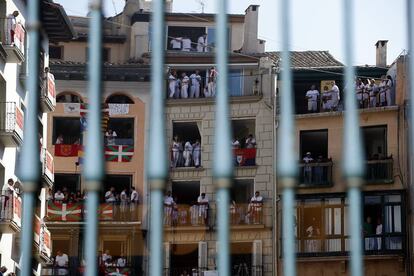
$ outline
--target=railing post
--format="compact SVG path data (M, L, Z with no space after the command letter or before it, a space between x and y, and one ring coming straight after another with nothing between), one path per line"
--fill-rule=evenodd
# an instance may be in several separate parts
M24 141L20 165L20 179L24 182L22 225L21 258L21 276L27 276L32 275L32 267L31 263L32 259L33 231L33 219L35 198L35 194L37 190L40 174L38 124L37 120L38 116L39 82L39 64L40 42L40 0L32 0L28 2L28 18L26 26L28 31L28 39L30 46L28 49L28 57L27 61L30 74L27 79L28 103L29 103L25 119L25 130Z
M290 39L290 0L283 0L281 5L280 14L281 21L283 48L281 59L282 66L281 77L282 79L280 113L280 127L278 139L280 142L278 146L277 174L281 181L281 185L283 190L282 200L283 218L282 230L283 246L283 275L290 276L296 275L296 263L294 218L295 198L295 193L294 189L296 185L298 172L297 165L295 158L296 155L294 147L295 127L293 104L292 77L289 47Z
M230 275L230 270L229 229L229 189L231 185L233 173L233 165L234 159L231 148L231 136L230 132L231 128L231 123L229 119L228 86L228 35L227 14L228 0L217 0L216 5L218 9L216 16L216 39L217 43L216 54L216 60L218 75L218 83L216 97L216 107L214 147L214 155L213 176L216 184L218 212L217 214L218 236L218 251L217 262L219 275L225 276Z
M353 65L353 56L354 42L353 38L354 6L353 0L343 0L344 22L343 20L344 32L343 42L344 40L345 58L345 104L346 108L345 117L342 169L348 184L348 189L349 205L350 211L348 217L351 239L351 275L356 276L363 276L363 267L362 244L363 238L361 233L362 225L361 196L360 187L362 187L365 164L363 160L362 146L359 125L359 116L356 103L355 94L355 71Z
M99 192L104 175L103 137L101 129L101 116L102 68L102 0L91 0L89 5L90 11L90 17L88 43L89 43L88 56L88 97L89 101L87 118L88 124L88 132L86 137L84 174L86 182L85 185L87 192L86 208L88 211L86 219L86 232L84 244L86 259L86 275L90 276L94 276L98 274L97 261L97 242L99 233L98 228L98 218Z
M153 0L152 26L151 41L152 45L151 84L151 97L150 124L149 143L148 160L146 165L150 188L150 249L149 256L150 260L149 275L160 276L164 273L163 263L164 265L163 242L163 191L165 187L165 182L168 173L165 136L164 98L165 86L164 56L165 38L164 13L165 5L164 0Z

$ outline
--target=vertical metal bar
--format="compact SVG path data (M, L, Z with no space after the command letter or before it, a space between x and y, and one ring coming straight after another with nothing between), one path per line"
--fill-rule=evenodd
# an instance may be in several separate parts
M363 276L362 241L363 238L361 234L362 225L361 198L360 188L363 182L362 180L364 173L364 165L359 124L359 116L356 104L355 91L355 71L353 65L353 59L354 39L353 41L354 4L354 0L343 0L344 21L343 22L344 29L343 31L344 35L343 39L344 43L345 56L345 106L346 110L345 115L345 119L343 153L343 161L342 166L344 177L347 179L350 210L348 220L353 222L348 224L351 237L351 275L356 276Z
M88 42L89 46L88 53L88 75L89 79L88 86L88 97L89 101L87 118L88 124L88 131L86 137L85 159L84 174L86 182L86 189L88 194L86 206L88 211L86 221L86 233L84 243L86 261L88 265L86 267L86 275L90 276L94 276L98 273L96 256L97 252L98 226L98 213L99 191L101 188L101 182L104 176L103 145L103 137L101 127L101 120L102 106L101 107L102 78L102 0L90 0L90 20Z
M283 190L282 202L283 212L283 226L282 230L283 244L283 267L284 275L291 276L296 275L296 258L295 245L294 222L295 194L294 190L296 182L298 168L296 159L295 148L294 149L295 126L293 104L292 77L289 47L290 41L290 0L283 0L280 11L282 40L283 49L281 57L282 70L281 73L282 82L281 91L281 104L280 129L278 138L279 142L277 168Z
M27 79L28 101L28 106L25 120L24 141L20 165L20 177L24 184L23 205L23 211L21 253L21 258L22 262L21 269L21 275L26 276L32 275L32 267L31 263L32 259L33 233L33 219L35 195L40 177L39 147L38 132L38 119L39 77L40 35L40 4L39 0L28 1L28 18L26 26L28 31L28 41L31 45L28 48L28 72L30 72Z
M217 190L218 212L217 220L218 230L218 249L217 262L219 275L230 275L229 224L229 187L230 189L233 173L233 154L231 148L231 122L229 118L228 87L228 37L227 14L228 0L217 0L216 3L218 10L216 16L216 39L217 43L216 52L216 60L218 75L217 81L216 106L214 149L214 157L213 176L215 180Z
M150 195L150 200L151 204L150 211L150 271L148 275L161 276L163 271L163 210L162 205L163 191L165 187L165 182L168 173L166 147L165 140L164 93L165 89L164 72L164 59L165 37L164 13L165 5L164 0L154 0L153 3L151 42L152 40L152 58L151 75L152 79L151 88L151 93L152 97L150 115L150 126L149 141L151 150L148 153L147 173L151 190Z

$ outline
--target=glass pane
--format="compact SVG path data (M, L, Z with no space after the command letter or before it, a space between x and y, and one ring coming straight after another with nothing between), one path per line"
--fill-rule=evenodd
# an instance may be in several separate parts
M336 235L340 235L342 231L341 230L341 220L342 222L341 213L341 208L335 208L334 211L334 234Z
M328 252L337 252L341 251L341 239L327 239L325 245L325 250Z
M389 203L387 202L401 202L401 195L388 195L384 197L385 201L385 202Z
M365 196L364 200L365 204L380 204L381 202L381 196Z
M401 219L401 206L394 206L394 214L393 212L394 218L394 232L402 232Z
M242 74L242 70L230 70L229 73L229 81L228 79L229 84L230 96L242 96L243 94L242 85L242 81L243 77Z
M340 205L341 203L341 198L327 198L326 200L325 198L325 203L331 205Z

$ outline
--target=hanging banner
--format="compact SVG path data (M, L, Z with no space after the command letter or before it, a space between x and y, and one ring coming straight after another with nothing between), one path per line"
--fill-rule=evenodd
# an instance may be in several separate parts
M64 109L64 113L67 114L80 114L80 104L78 103L63 103Z
M129 114L129 104L108 104L109 108L109 114L110 116L115 115L124 115Z

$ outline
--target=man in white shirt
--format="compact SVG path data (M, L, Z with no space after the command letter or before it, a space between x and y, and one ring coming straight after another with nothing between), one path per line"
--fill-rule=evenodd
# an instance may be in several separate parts
M181 44L182 38L180 37L174 37L176 38L172 38L172 41L171 39L170 43L172 50L181 50Z
M200 94L200 88L201 80L202 80L198 70L197 70L192 74L190 75L191 85L190 94L190 98L199 98Z
M392 101L392 95L391 97L392 92L393 91L391 91L394 85L392 78L390 75L387 75L386 78L385 92L386 96L387 106L391 106L393 104Z
M357 98L359 104L359 108L363 108L363 95L365 87L365 86L361 79L359 77L356 82L355 87Z
M102 261L104 264L108 262L108 261L112 261L112 255L111 257L110 252L109 250L105 250L105 251L102 255Z
M116 132L111 129L107 129L109 130L105 133L105 136L107 141L107 145L115 145L116 143L116 139L117 135Z
M15 11L11 14L7 15L6 22L6 28L5 32L6 40L6 44L13 44L14 42L14 38L16 23L16 19L19 14L19 12L17 11Z
M124 267L126 266L126 259L122 254L117 260L116 266L119 267L123 268Z
M193 152L193 148L190 142L191 141L187 141L184 146L184 149L183 156L185 160L185 167L189 167L191 164L192 156Z
M369 107L376 107L377 103L378 86L375 82L375 79L371 79L370 85L368 89L369 93Z
M200 141L197 139L195 143L191 146L193 146L193 156L194 164L196 168L200 167L201 153L201 148Z
M138 204L139 202L139 195L135 188L136 187L131 187L131 193L130 200L131 198L131 203Z
M105 194L105 199L106 203L115 203L116 199L115 194L115 188L113 187L111 187L110 190L108 190Z
M261 215L263 204L263 197L261 196L259 191L256 191L254 196L251 198L250 203L248 207L249 211L249 213L253 218L253 223L256 224L260 223L261 222L260 217L261 219Z
M176 77L176 73L175 71L171 71L169 77L168 76L169 88L169 98L173 98L175 96L176 88L177 79Z
M59 250L58 249L55 259L55 265L58 269L57 270L57 274L60 275L68 275L68 269L67 271L69 261L68 256L68 255Z
M54 200L61 203L64 199L65 197L63 193L59 190L57 190L57 191L54 195Z
M181 88L181 98L184 98L182 99L188 98L188 88L190 79L189 78L186 74L187 73L182 73Z
M304 179L305 183L310 184L312 180L312 167L308 165L310 163L314 161L314 160L311 155L311 152L307 152L304 158L303 159L304 164L305 162L304 169Z
M199 208L199 219L200 219L202 224L206 225L207 224L208 216L209 202L208 198L205 193L200 193L202 194L198 197L197 201Z
M316 89L315 85L312 85L310 89L306 92L306 96L305 96L308 101L308 111L311 112L317 112L318 103L319 91L317 90Z
M174 202L171 192L172 191L168 191L164 198L164 202L163 200L164 206L164 225L166 225L171 226L172 220L172 209Z
M191 46L192 42L190 38L186 37L183 37L182 42L182 51L191 51L192 47Z
M126 215L128 203L128 196L126 190L127 189L123 189L120 195L120 206L121 216L121 220L125 220L126 219Z
M340 100L340 91L335 81L332 81L332 87L330 91L331 93L331 109L333 110L337 110L338 105Z
M172 152L172 162L171 167L173 168L177 167L178 163L179 156L180 144L178 136L175 136L172 142L171 150Z
M249 135L245 142L246 146L246 148L251 149L251 148L255 148L256 146L256 141L252 134L249 134Z
M207 52L207 34L204 34L198 38L197 45L197 52Z

